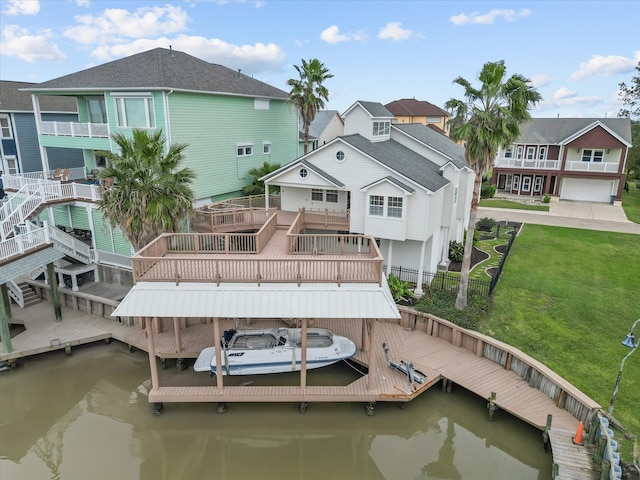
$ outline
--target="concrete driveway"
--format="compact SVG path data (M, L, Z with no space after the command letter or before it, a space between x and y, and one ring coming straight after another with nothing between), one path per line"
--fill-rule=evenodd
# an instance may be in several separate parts
M624 233L640 234L640 225L629 221L626 216L621 206L602 203L567 201L551 201L549 212L545 212L510 209L478 207L477 218L489 217L499 221L508 221L583 229L609 231Z

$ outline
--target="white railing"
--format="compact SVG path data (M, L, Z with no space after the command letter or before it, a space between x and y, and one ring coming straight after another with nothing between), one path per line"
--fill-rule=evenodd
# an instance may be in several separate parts
M43 227L39 229L34 229L29 232L17 235L4 241L0 241L0 261L16 256L21 255L31 249L33 249L45 244L50 243L50 239L48 237L47 229Z
M108 124L69 122L43 121L40 124L40 133L43 135L66 136L77 137L104 138L109 138L109 128Z
M94 261L102 264L106 264L124 268L131 269L131 259L130 257L101 250L93 251L94 257Z
M619 168L619 163L607 162L594 162L572 161L567 161L565 167L565 171L595 172L608 173L617 173Z
M558 170L560 167L560 160L545 160L527 159L505 158L503 157L495 159L494 166L499 167L521 168L526 169L554 170Z
M24 308L24 298L22 289L12 280L9 280L6 284L8 288L8 292L10 297L22 308Z
M49 236L56 248L71 257L86 264L91 263L93 257L91 248L86 244L73 236L66 233L57 228L51 227L49 225Z

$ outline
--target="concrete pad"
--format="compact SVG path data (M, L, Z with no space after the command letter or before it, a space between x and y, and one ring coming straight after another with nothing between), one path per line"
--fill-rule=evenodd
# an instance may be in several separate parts
M560 200L561 201L551 203L549 214L552 216L558 216L579 219L585 219L609 221L620 222L629 222L624 212L623 208L619 205L612 205L607 203L587 202L572 201Z

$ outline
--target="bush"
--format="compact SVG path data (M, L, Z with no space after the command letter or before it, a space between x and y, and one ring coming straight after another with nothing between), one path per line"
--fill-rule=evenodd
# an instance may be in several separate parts
M542 202L546 204L549 203L550 203L551 198L550 197L548 194L545 194L543 197Z
M400 280L400 279L392 274L388 275L388 282L389 288L393 297L396 302L398 302L402 300L407 301L412 298L414 298L414 295L411 289L411 283L409 282Z
M495 219L488 217L484 217L482 218L476 222L476 226L477 230L489 232L490 231L495 227L497 223Z
M488 183L483 183L481 187L481 199L486 199L493 198L495 195L496 189L496 185L492 185Z
M469 294L468 299L467 308L463 310L459 310L455 308L455 302L457 295L457 290L451 291L447 291L437 290L423 296L415 307L419 311L431 314L435 316L449 321L461 327L473 330L477 330L479 322L488 314L490 306L490 298L484 295L477 295Z
M462 262L464 255L464 244L455 241L451 241L449 245L449 259L453 262Z

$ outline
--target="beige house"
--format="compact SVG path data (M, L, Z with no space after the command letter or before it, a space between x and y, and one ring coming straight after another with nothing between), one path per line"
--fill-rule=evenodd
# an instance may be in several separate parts
M413 99L400 99L384 105L394 115L397 124L405 124L420 123L426 126L434 127L449 137L449 127L447 123L449 116L448 112L426 101L422 101Z

